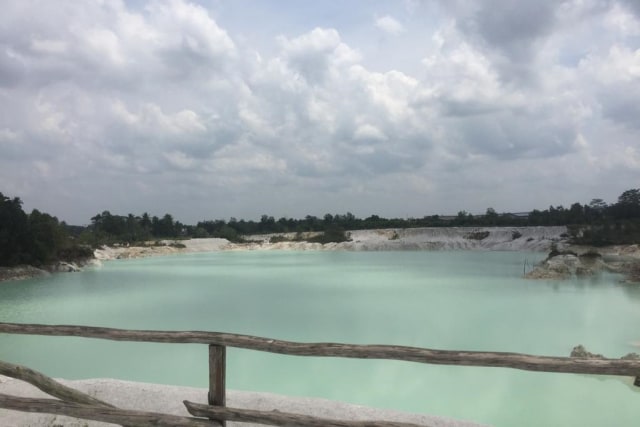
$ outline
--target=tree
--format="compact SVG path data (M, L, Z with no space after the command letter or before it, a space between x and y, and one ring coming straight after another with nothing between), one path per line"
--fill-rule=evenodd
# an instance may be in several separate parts
M299 231L316 231L321 229L321 223L319 219L315 216L309 215L307 215L304 220L300 221L302 227L304 229Z
M622 204L634 206L640 206L640 189L632 189L624 191L619 197L618 200L618 204Z
M585 222L585 212L583 206L579 203L575 203L571 205L571 206L568 212L568 223L573 224L581 224Z
M620 195L616 204L612 206L612 212L614 217L618 219L640 219L640 189L631 189L625 191Z
M459 211L455 219L454 220L454 224L457 225L466 225L472 222L473 221L473 217L471 214L464 210L460 211Z
M528 217L528 225L538 226L546 224L548 220L548 211L544 211L544 212L537 209L533 209L529 214Z
M494 208L490 207L486 209L485 218L485 223L488 225L497 225L499 217L497 213Z
M176 235L176 232L173 219L171 215L167 213L162 218L158 220L154 229L154 233L155 237L172 237ZM156 218L154 216L154 221Z
M51 216L34 209L29 216L29 229L31 237L31 254L32 262L39 264L50 262L56 258L57 252L64 244L64 232L61 228L57 218Z
M232 242L241 242L242 240L235 229L226 224L221 227L221 228L214 236L219 238L223 238L228 240Z
M197 226L193 232L193 237L196 238L204 238L209 237L209 235L206 229L200 226Z
M64 226L59 222L57 218L34 209L29 216L22 209L22 201L18 198L10 199L0 193L0 265L7 266L13 266L19 264L41 265L53 262L63 256L76 254L86 256L82 250L75 250L81 247L71 244L69 236Z
M154 215L151 219L152 231L152 235L155 237L160 236L161 229L160 220L157 216Z
M148 213L146 211L142 216L140 220L140 224L143 229L148 233L151 233L152 228L152 224L151 219Z
M597 199L592 199L589 204L589 207L594 210L598 211L602 211L606 209L608 205L602 200L604 199L595 198Z
M12 266L24 262L28 262L29 255L28 251L29 243L29 230L28 217L22 209L22 201L17 197L11 199L0 193L0 265L5 265Z
M261 216L261 218L259 226L259 231L265 233L274 232L278 231L277 229L275 220L273 216L270 216L265 214Z
M292 230L295 229L295 220L291 219L291 218L282 217L277 220L278 229L279 231L283 232L287 232Z
M107 209L101 213L91 218L93 227L96 232L112 236L120 236L126 233L127 227L126 218L118 215L112 215Z

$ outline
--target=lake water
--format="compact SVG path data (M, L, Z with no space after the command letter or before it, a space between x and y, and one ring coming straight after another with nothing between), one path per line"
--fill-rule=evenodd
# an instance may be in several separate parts
M507 351L567 357L574 345L582 344L591 351L615 358L636 350L630 343L640 341L640 288L619 284L616 275L562 282L522 280L523 264L540 260L544 254L515 252L278 252L258 251L208 253L106 262L102 268L78 273L0 284L0 320L10 322L89 325L138 329L203 330L241 333L295 341L327 341L366 344L393 344L455 350ZM284 356L229 348L227 380L228 388L307 396L316 396L373 406L473 420L497 426L637 426L640 419L640 388L633 388L631 379L567 374L537 373L495 368L433 366L406 362ZM180 385L207 387L207 347L203 345L128 343L75 338L0 335L0 359L32 367L52 376L72 379L104 377Z

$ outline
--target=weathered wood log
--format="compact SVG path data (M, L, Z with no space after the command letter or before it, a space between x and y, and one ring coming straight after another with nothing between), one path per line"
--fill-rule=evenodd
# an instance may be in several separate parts
M72 388L66 386L39 372L24 366L12 364L4 361L0 361L0 374L27 382L33 385L44 392L54 397L70 402L106 407L114 407L114 406Z
M81 404L50 399L42 399L18 397L0 394L0 408L25 412L46 413L123 425L143 427L211 427L221 425L215 421L148 412L104 407L104 406Z
M226 391L225 387L226 373L226 347L217 345L209 345L209 388L208 401L209 405L224 407L226 404ZM226 427L226 421L221 421L222 427Z
M0 323L0 333L26 334L56 336L73 336L123 341L157 342L162 343L190 343L211 344L290 355L376 359L389 359L431 364L495 367L503 367L531 371L608 375L640 376L640 360L602 359L587 359L563 357L540 356L517 353L445 350L386 345L357 345L334 343L301 343L244 335L215 332L189 331L157 331L129 330L80 326Z
M267 424L268 425L288 427L425 427L425 424L419 424L385 421L351 421L337 420L283 412L277 411L261 411L223 407L210 406L184 401L186 408L192 415L202 417L215 417L237 422Z

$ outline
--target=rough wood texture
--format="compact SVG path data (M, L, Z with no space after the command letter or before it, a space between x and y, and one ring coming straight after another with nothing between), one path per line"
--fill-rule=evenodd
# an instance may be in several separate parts
M79 326L0 323L0 333L24 334L58 336L74 336L123 341L159 342L164 343L190 343L213 344L290 355L336 357L374 359L389 359L434 364L497 367L504 367L531 371L632 376L640 376L640 360L602 359L588 359L561 357L537 356L517 353L440 350L400 346L380 345L356 345L333 343L300 343L243 335L214 332L156 331L128 330Z
M57 382L51 378L39 372L23 366L13 364L6 362L0 361L0 374L27 382L33 385L44 392L52 396L66 401L97 406L110 407L114 406L71 388L63 385Z
M184 401L185 406L191 415L202 417L209 417L213 416L231 421L250 423L257 423L269 425L289 427L425 427L425 424L418 425L418 424L383 421L343 421L275 411L261 411L223 407L210 406Z
M226 347L217 345L209 345L209 388L208 401L209 405L224 407L226 404L226 391L225 387L226 373ZM226 421L221 421L222 427L226 427ZM212 419L216 419L214 416Z
M121 409L59 401L51 399L24 398L0 394L0 408L26 412L47 413L67 416L84 419L111 423L115 424L142 427L206 427L219 426L219 422L213 421L139 411Z

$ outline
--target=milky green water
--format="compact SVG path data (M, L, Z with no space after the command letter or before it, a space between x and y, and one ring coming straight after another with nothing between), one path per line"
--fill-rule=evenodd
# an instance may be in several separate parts
M367 344L395 344L443 349L508 351L547 355L567 356L574 345L583 344L591 351L617 358L636 349L629 343L640 341L640 288L617 284L620 278L609 274L596 279L559 282L521 280L525 258L530 264L544 256L527 252L460 252L222 252L106 262L103 268L72 274L60 274L45 278L0 284L0 320L10 322L89 325L141 329L202 330L242 333L296 341L331 341ZM564 374L537 373L495 368L432 366L406 362L292 357L229 348L227 382L229 388L328 398L373 406L468 419L499 426L637 426L640 422L640 389L632 387L630 379ZM207 386L207 348L203 345L127 343L74 338L0 335L0 359L33 367L55 377L76 378L108 377L180 385Z

